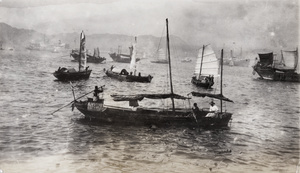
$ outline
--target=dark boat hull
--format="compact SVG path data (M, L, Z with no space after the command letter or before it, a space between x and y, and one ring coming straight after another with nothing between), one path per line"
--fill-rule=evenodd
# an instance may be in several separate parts
M111 71L106 71L106 75L109 77L116 79L120 81L132 82L149 83L150 83L153 77L150 75L146 76L142 76L126 75L122 74Z
M175 109L175 115L172 109L138 108L134 110L129 108L124 108L109 106L104 106L99 110L88 110L88 101L80 102L76 101L75 106L81 113L85 115L85 118L94 119L102 123L114 124L123 125L135 125L147 126L151 125L162 126L178 125L180 126L203 127L226 127L231 119L231 113L220 113L219 118L210 118L204 116L209 112L207 111L201 111L197 114L193 114L190 109Z
M90 76L92 70L85 70L87 71L73 72L57 71L56 71L52 74L59 80L64 81L79 80L84 79L88 79Z
M124 56L120 54L114 53L109 53L110 57L114 60L112 61L123 63L130 63L131 59L129 55L128 56ZM141 59L138 58L136 58L136 62L137 62Z
M101 63L107 59L103 57L97 57L89 55L87 55L87 62L90 63ZM80 57L79 58L79 53L74 52L69 54L74 58L74 60L78 62Z
M204 80L204 78L202 79L201 77L198 81L196 78L197 77L192 77L191 83L192 83L198 87L201 87L206 89L210 89L214 84L213 80L212 83Z
M272 67L261 67L263 66L256 64L258 65L253 66L254 71L263 79L265 79L277 81L297 82L300 82L300 74L298 74L293 71L280 71Z

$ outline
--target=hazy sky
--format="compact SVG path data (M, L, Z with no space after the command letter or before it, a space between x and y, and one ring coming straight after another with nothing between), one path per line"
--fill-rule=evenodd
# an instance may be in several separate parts
M169 18L169 23L170 33L178 36L185 40L194 43L200 42L204 39L216 39L240 42L246 41L250 44L255 44L257 38L266 37L266 39L277 38L275 42L282 42L287 43L294 39L298 39L299 23L299 4L298 0L0 0L0 21L18 28L33 29L40 32L50 34L66 32L79 32L83 29L86 34L103 33L134 35L150 35L161 36L165 22L165 18Z

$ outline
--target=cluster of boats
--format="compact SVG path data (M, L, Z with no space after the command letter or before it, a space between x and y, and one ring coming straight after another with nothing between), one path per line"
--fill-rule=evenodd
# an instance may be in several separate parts
M221 56L219 60L210 45L204 45L199 51L194 73L194 75L191 80L192 84L202 88L211 89L214 84L214 77L220 76L220 93L216 94L208 93L190 92L187 97L173 93L171 60L170 53L168 23L168 19L166 19L166 32L167 52L166 50L167 59L153 61L153 63L167 63L169 70L168 76L170 80L170 92L166 93L159 93L116 95L111 95L112 99L117 102L129 102L129 107L123 107L112 105L106 105L103 97L99 98L98 93L104 92L103 89L99 90L98 88L94 90L94 97L86 100L78 100L83 97L76 98L73 90L74 101L72 103L86 118L98 120L100 122L112 124L141 125L154 125L158 126L173 125L195 126L202 127L226 127L232 118L232 113L223 111L222 105L223 101L234 102L222 94L223 66L223 50L221 50ZM299 81L299 74L295 73L296 64L293 66L286 61L284 66L278 64L274 65L272 58L274 54L259 54L260 60L253 67L254 71L258 73L263 78L270 78L274 80ZM120 72L115 70L113 65L110 69L105 70L105 73L108 77L127 82L137 82L150 83L154 76L148 75L143 76L136 71L136 62L140 60L136 56L136 50L137 38L134 43L130 48L130 55L123 55L119 53L110 54L113 60L124 63L130 63L130 72L123 68ZM80 47L78 51L72 51L71 55L79 62L78 70L58 67L60 68L54 72L54 76L59 80L67 81L72 80L88 79L92 71L89 67L86 67L87 57L85 49L85 36L83 31L80 36ZM220 100L220 110L216 110L205 108L199 109L195 103L194 107L186 108L181 108L175 107L175 100L185 100L189 102L192 97L208 97L214 99ZM156 108L139 106L139 102L146 98L149 99L170 99L172 104L172 108L166 108L162 107ZM297 55L297 52L284 52L281 54ZM94 55L99 57L99 49L96 49ZM293 59L298 61L297 56Z
M102 90L94 89L94 97L86 100L79 100L80 96L76 99L74 92L74 99L73 104L86 118L98 120L100 122L114 124L139 125L151 125L162 126L177 125L203 127L227 127L232 117L232 113L224 112L222 108L222 102L225 101L234 102L222 95L222 83L221 86L221 93L217 94L191 92L187 97L179 95L173 92L173 91L170 50L169 42L168 19L166 19L166 23L167 57L168 57L167 61L169 65L170 93L155 93L131 95L111 95L112 99L117 102L119 101L128 102L131 107L121 107L113 105L107 105L102 97L98 97L97 93L104 91ZM86 67L85 42L85 36L83 31L80 36L80 48L77 54L79 66L77 71L74 69L60 68L54 72L54 76L59 80L64 80L64 81L85 79L89 78L92 70ZM107 76L123 81L130 82L151 82L153 76L150 75L144 76L137 74L135 68L137 59L136 56L136 45L137 41L135 38L135 42L131 48L130 65L132 72L128 73L124 68L120 73L114 71L113 67L105 72ZM211 112L208 108L200 109L197 106L192 108L181 108L175 107L175 100L185 100L189 102L191 96L198 97L208 97L220 100L221 104L221 108L219 111ZM172 104L171 108L160 107L156 108L139 106L139 101L141 101L145 98L150 99L170 99ZM217 64L216 58L212 51L211 47L208 45L203 47L200 59L207 57L207 59L213 59L213 64ZM196 75L195 79L205 83L207 81L201 79L206 77L211 77L212 73L208 76L203 64L200 71L195 74ZM198 66L199 65L204 63L211 64L205 60L199 60ZM207 117L208 113L213 113L214 116Z

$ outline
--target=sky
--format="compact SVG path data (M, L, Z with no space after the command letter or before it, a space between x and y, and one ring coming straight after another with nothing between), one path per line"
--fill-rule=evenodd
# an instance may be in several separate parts
M160 37L165 26L165 19L169 18L169 27L170 33L180 37L182 39L193 44L201 44L210 40L224 44L242 44L254 45L258 43L262 44L272 44L283 47L294 45L299 39L299 4L298 0L0 0L0 21L17 28L32 29L47 34L78 32L84 30L86 34L100 34L105 33L130 35L134 36L139 35L152 35Z

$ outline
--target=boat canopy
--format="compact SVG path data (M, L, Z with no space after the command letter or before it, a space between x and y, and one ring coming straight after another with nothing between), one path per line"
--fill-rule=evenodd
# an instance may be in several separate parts
M264 65L265 66L272 65L273 63L273 52L269 53L260 53L258 54L260 59L260 64Z
M233 101L225 97L221 94L217 94L203 93L195 92L191 92L192 95L198 97L208 97L217 99L230 102L234 102Z
M140 101L144 99L144 98L153 99L161 99L172 98L186 100L186 99L190 99L190 98L176 94L138 94L136 95L111 95L112 98L113 96L113 100L116 101L129 101L138 100Z

